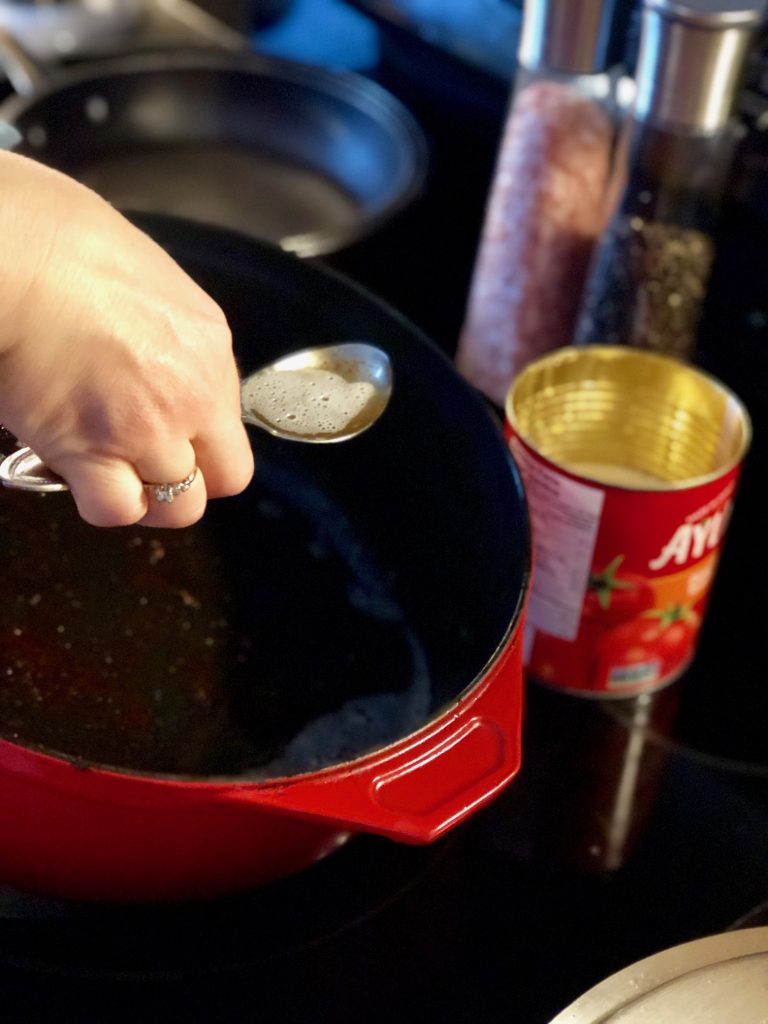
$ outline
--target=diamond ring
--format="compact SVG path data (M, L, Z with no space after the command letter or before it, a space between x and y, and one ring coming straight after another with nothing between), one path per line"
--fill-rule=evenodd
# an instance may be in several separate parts
M143 485L147 488L157 501L172 503L175 497L189 490L197 475L197 467L187 477L180 481L168 483L146 483Z

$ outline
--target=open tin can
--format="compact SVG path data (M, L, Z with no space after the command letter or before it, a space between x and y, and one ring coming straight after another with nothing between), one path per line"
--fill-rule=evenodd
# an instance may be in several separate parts
M749 416L742 402L720 382L701 371L664 356L628 347L593 346L564 348L529 365L513 384L506 402L506 434L528 493L534 536L534 580L529 606L524 658L530 677L579 694L624 697L658 689L680 676L693 657L722 542L732 510L741 464L752 437Z

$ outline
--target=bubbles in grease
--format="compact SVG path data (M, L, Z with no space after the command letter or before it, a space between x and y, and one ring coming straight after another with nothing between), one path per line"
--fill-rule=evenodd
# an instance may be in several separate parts
M245 407L259 418L283 432L309 436L340 434L361 414L375 394L375 387L370 382L349 382L340 375L328 369L308 368L299 370L274 371L251 378L242 396Z

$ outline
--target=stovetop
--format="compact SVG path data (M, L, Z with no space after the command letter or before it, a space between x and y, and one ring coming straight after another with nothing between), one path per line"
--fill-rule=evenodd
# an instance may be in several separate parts
M6 1020L110 1020L113 1015L220 1021L414 1021L424 1016L444 1022L505 1021L543 1024L574 997L607 974L664 947L746 923L757 924L768 893L768 768L680 744L669 725L679 701L699 697L685 692L687 681L648 700L602 705L536 689L529 693L525 766L519 779L493 804L464 827L432 847L412 848L361 835L305 873L257 891L213 902L165 907L93 907L50 902L5 891L0 897L0 976Z
M357 837L306 872L252 893L208 903L163 907L95 907L58 903L0 889L0 987L3 1021L148 1019L283 1022L435 1021L543 1024L588 987L616 969L674 944L735 927L768 922L768 705L762 623L766 552L759 482L768 456L768 315L763 280L766 227L760 207L751 205L764 161L760 140L750 141L734 181L698 360L742 394L754 419L755 436L698 655L684 679L657 694L627 701L584 700L529 686L522 773L506 792L459 830L428 848L401 846L370 836ZM475 107L469 81L450 82L391 54L391 47L368 72L398 95L422 122L432 147L432 174L423 198L377 235L326 261L370 287L421 325L450 354L455 345L506 98L504 88L484 90ZM324 0L299 0L286 18L322 24ZM342 4L334 3L335 47L344 36ZM356 21L349 34L370 46L370 25ZM283 28L294 47L302 22L293 20ZM267 37L273 51L281 36L273 27Z

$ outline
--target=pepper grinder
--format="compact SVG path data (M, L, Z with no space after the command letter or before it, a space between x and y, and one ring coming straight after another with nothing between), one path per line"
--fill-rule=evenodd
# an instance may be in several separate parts
M526 0L514 84L485 213L457 355L458 370L498 406L502 406L513 378L534 358L571 341L581 292L593 245L603 225L604 194L608 179L615 132L612 115L613 77L606 66L614 0Z
M645 0L635 83L635 101L620 136L609 195L607 225L593 258L574 338L576 344L625 344L652 349L687 361L694 356L700 317L714 256L716 224L739 132L731 113L750 44L761 21L764 3L747 0Z

